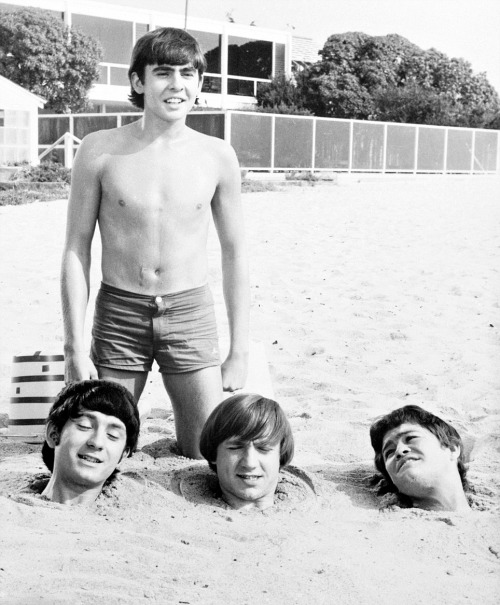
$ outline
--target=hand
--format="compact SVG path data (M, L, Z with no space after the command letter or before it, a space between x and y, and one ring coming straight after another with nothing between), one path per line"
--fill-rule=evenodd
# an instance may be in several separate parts
M98 379L98 374L96 368L86 353L73 353L71 354L65 354L65 383L75 382L90 379Z
M248 354L229 354L221 367L223 391L233 392L237 390L241 389L245 386L248 370Z

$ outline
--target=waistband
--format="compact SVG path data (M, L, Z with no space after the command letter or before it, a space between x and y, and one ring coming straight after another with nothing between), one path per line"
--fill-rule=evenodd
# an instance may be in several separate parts
M101 281L100 289L105 292L144 301L155 301L156 298L160 297L163 299L171 297L172 298L188 294L188 295L204 292L209 287L207 283L197 287L165 294L153 295L132 292L112 286Z

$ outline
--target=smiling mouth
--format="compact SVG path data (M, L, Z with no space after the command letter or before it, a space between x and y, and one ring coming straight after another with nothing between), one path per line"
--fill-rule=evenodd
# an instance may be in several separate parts
M96 464L102 463L100 462L102 461L94 457L86 455L79 455L79 458L85 461Z
M402 461L400 465L399 464L398 472L405 466L407 462L416 461L418 460L418 458L414 458L413 457L409 458L406 458Z
M238 474L237 476L241 479L245 481L255 481L261 478L261 476L260 475L244 474Z
M168 105L169 104L179 105L184 102L184 100L179 98L170 98L165 101Z

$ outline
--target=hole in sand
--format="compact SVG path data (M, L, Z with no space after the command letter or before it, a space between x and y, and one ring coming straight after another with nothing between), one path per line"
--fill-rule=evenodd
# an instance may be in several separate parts
M216 474L207 467L197 465L174 471L170 486L173 492L191 502L198 504L205 504L217 507L228 508L227 504L222 500L221 494ZM280 477L275 496L275 504L272 510L292 509L305 503L315 503L317 491L312 479L305 471L293 466L289 466L281 471Z

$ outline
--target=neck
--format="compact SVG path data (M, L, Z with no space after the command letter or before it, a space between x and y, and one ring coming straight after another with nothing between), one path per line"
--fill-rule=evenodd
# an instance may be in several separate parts
M182 139L190 129L186 124L184 120L179 120L167 121L158 119L156 116L144 112L142 119L136 122L142 136L152 140L160 138L168 139L170 141Z
M222 489L222 498L232 509L239 510L247 509L264 510L273 506L274 504L274 493L257 500L243 500L239 498L235 497L229 493L225 493Z
M414 507L430 510L439 511L446 511L463 512L471 509L463 489L462 485L460 481L460 485L448 486L433 490L426 495L411 498Z
M102 491L102 485L93 487L74 485L70 485L59 480L53 475L41 495L50 500L61 504L78 505L88 505L94 502Z

